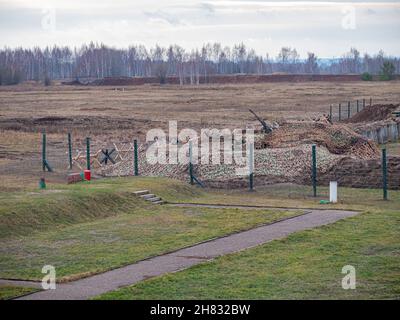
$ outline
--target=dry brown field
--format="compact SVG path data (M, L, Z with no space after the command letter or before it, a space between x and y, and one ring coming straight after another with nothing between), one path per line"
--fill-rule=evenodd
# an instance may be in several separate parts
M85 137L91 136L94 148L106 147L107 142L130 141L138 137L142 142L148 129L161 127L166 129L168 120L178 120L178 129L187 128L199 129L203 127L212 128L238 128L257 123L248 110L250 108L266 120L297 119L313 118L329 112L329 106L365 98L368 102L371 96L374 103L400 103L400 81L384 82L361 82L342 82L266 83L253 84L203 85L198 86L150 85L118 87L84 86L65 86L58 84L48 87L34 83L27 83L16 86L0 86L0 175L3 189L11 189L36 185L41 174L40 155L40 132L45 129L48 134L48 147L49 153L56 150L60 154L66 154L66 132L73 132L74 148L83 148Z

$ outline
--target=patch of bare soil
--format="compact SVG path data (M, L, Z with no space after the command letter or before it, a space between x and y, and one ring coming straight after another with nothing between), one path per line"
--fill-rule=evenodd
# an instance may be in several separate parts
M68 131L73 132L77 132L81 131L87 134L107 134L116 131L135 130L139 133L143 133L152 128L162 126L157 121L136 119L128 117L123 118L115 117L111 118L106 116L84 116L80 117L72 116L65 117L55 116L45 116L47 117L13 118L0 119L0 130L11 130L23 132L40 132L44 130L48 133L64 133Z
M392 112L396 110L400 110L400 104L375 104L377 105L368 106L356 114L346 122L354 123L378 121L387 119L392 117Z

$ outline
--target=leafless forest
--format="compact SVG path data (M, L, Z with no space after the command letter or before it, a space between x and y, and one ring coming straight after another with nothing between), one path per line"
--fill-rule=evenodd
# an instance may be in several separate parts
M156 46L149 49L142 45L136 46L131 46L127 49L119 49L101 44L91 43L78 48L62 47L48 47L43 49L38 47L32 49L18 48L5 48L0 51L0 83L12 84L25 80L63 79L117 77L125 76L130 77L158 77L161 82L168 76L178 76L182 85L185 78L189 78L191 84L198 84L201 78L206 79L210 75L219 75L240 73L251 74L268 74L280 72L295 74L359 74L365 72L372 74L379 74L384 61L391 61L397 74L400 70L400 59L396 57L389 57L382 51L373 55L367 53L361 54L357 49L353 48L339 58L331 59L320 59L310 51L305 59L301 59L296 49L288 47L283 47L277 56L273 57L268 54L260 54L242 44L236 45L232 47L224 46L219 43L209 43L204 45L199 49L189 51L178 45L172 45L167 48Z

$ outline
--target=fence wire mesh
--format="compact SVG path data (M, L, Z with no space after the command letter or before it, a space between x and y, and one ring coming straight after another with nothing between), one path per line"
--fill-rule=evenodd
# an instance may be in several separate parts
M44 142L42 133L29 134L21 132L10 138L10 144L4 146L8 159L14 155L14 159L1 162L0 173L7 183L13 179L37 184L40 178L44 177L50 183L66 183L68 175L72 173L80 173L88 168L87 157L87 143L86 136L71 133L71 152L72 168L70 168L70 160L68 134L59 132L46 134ZM254 148L254 189L270 193L273 196L313 198L312 173L312 152L311 143L289 148ZM340 186L381 188L383 184L383 170L380 154L374 159L360 161L347 157L333 155L323 146L317 146L316 151L317 178L317 198L327 198L329 181L338 181ZM90 167L93 177L135 176L134 137L114 140L94 135L89 139ZM221 164L217 165L207 164L208 165L197 164L193 165L193 172L197 180L206 188L238 189L248 190L250 186L249 176L235 176L235 165ZM138 176L149 177L167 177L180 180L185 183L190 183L189 164L149 164L146 154L149 143L138 142ZM387 153L387 184L390 189L400 189L399 160L394 149L389 146ZM51 171L43 170L43 158L47 161ZM45 155L43 148L45 144Z

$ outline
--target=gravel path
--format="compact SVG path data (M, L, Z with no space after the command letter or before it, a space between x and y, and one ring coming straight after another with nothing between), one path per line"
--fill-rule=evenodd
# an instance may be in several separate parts
M87 299L103 293L140 282L148 278L182 270L205 261L221 256L263 244L276 239L280 239L285 237L292 233L332 223L345 218L354 216L358 214L357 212L330 210L313 210L308 213L281 221L234 234L182 249L174 252L138 262L137 263L79 280L63 284L58 284L56 290L48 290L35 293L19 298L26 300L66 300Z

